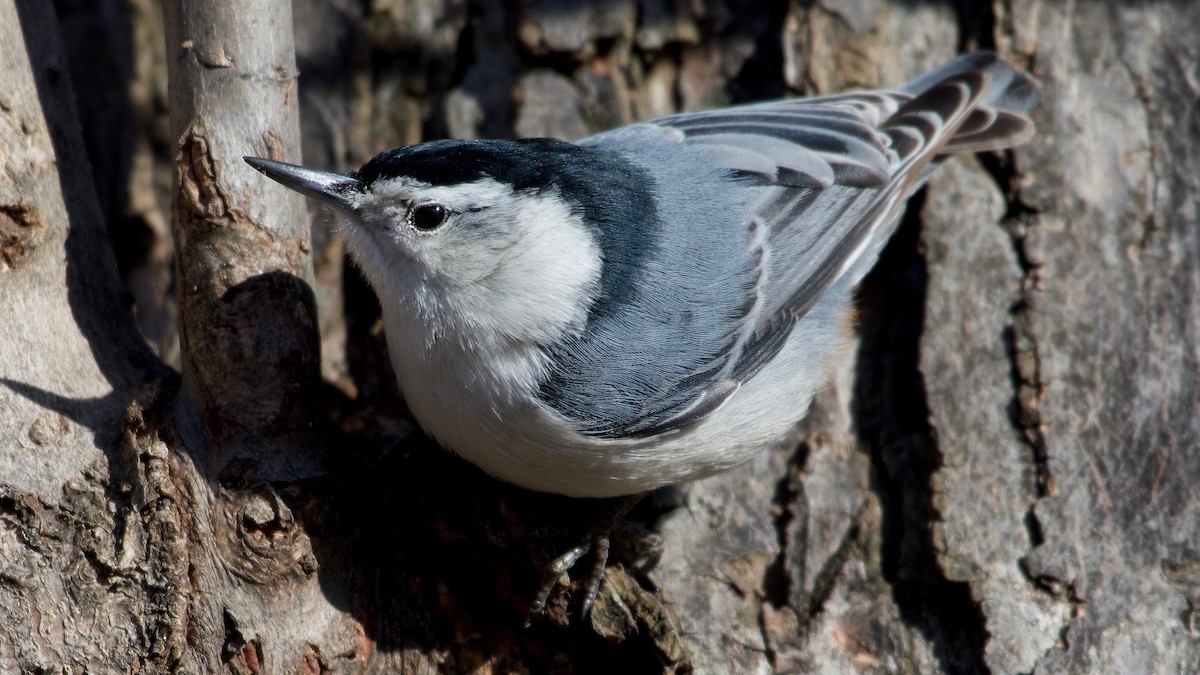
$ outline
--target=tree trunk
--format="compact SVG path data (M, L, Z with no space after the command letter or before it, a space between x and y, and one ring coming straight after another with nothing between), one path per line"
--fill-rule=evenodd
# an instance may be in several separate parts
M1188 672L1200 669L1200 122L1197 3L889 2L700 3L423 0L295 0L294 39L288 3L197 2L137 0L58 1L56 8L34 0L0 1L0 672L999 672ZM576 616L585 561L543 615L524 620L546 562L579 539L604 504L529 493L493 481L420 436L396 392L373 299L318 216L244 166L242 154L276 158L322 168L350 170L379 150L432 137L578 136L676 110L899 83L969 48L995 48L1042 83L1035 141L1006 155L951 159L938 171L859 293L859 341L791 441L724 475L657 495L633 515L662 537L661 559L645 574L611 566L593 615Z

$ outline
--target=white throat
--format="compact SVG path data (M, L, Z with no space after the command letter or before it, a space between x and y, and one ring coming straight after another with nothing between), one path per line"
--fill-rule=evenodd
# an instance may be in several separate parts
M381 298L390 355L406 400L421 426L442 444L487 471L513 482L530 483L513 473L544 474L545 451L561 448L575 433L566 422L538 401L538 389L549 373L545 348L584 330L590 307L598 292L601 267L600 249L580 219L557 194L546 192L510 192L486 209L486 223L445 233L449 237L438 252L443 269L423 274L386 265L391 261L371 250L356 253ZM489 273L473 278L471 270L455 270L454 265L476 265L480 251L492 250ZM437 285L439 275L474 280L456 285ZM474 195L496 190L494 185L472 187ZM499 237L489 227L501 223L504 229ZM420 265L421 251L405 265Z

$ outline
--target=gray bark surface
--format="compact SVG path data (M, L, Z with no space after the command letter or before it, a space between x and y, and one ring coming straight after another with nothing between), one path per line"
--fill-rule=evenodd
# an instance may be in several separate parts
M1200 4L1181 2L786 2L303 0L288 3L0 0L0 673L47 672L699 672L1183 673L1200 671L1200 43ZM580 136L655 115L753 100L895 84L974 47L995 48L1042 83L1035 141L1004 156L958 157L942 165L858 294L859 337L792 438L730 473L652 496L630 518L655 533L625 532L591 618L576 616L586 558L544 614L523 625L544 564L578 541L608 505L528 493L493 481L420 436L395 389L374 298L343 256L326 214L312 213L240 162L249 154L351 170L380 150L435 137ZM657 537L662 554L647 572L633 570Z

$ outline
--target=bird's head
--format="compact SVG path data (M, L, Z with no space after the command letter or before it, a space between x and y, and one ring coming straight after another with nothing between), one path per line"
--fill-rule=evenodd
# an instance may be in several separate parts
M581 328L598 291L602 261L596 234L588 219L588 177L576 175L587 162L586 151L574 145L545 139L522 141L438 141L386 151L346 176L258 158L245 158L254 168L280 183L332 207L339 216L340 229L350 253L377 292L385 312L402 321L417 321L426 342L450 339L489 344L517 341L545 344Z

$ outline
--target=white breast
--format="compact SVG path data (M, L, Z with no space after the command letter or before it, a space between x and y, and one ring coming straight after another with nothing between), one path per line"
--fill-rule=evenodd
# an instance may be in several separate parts
M624 440L599 439L578 434L569 423L535 398L536 383L545 358L537 349L517 349L488 358L489 367L479 367L480 359L448 344L428 350L408 351L402 346L415 338L410 321L385 315L392 359L407 401L421 426L441 444L499 479L531 489L580 497L607 497L645 492L667 485L701 478L732 468L784 437L807 410L813 395L826 379L831 355L845 340L838 321L801 321L778 356L706 420L685 430L648 439Z

